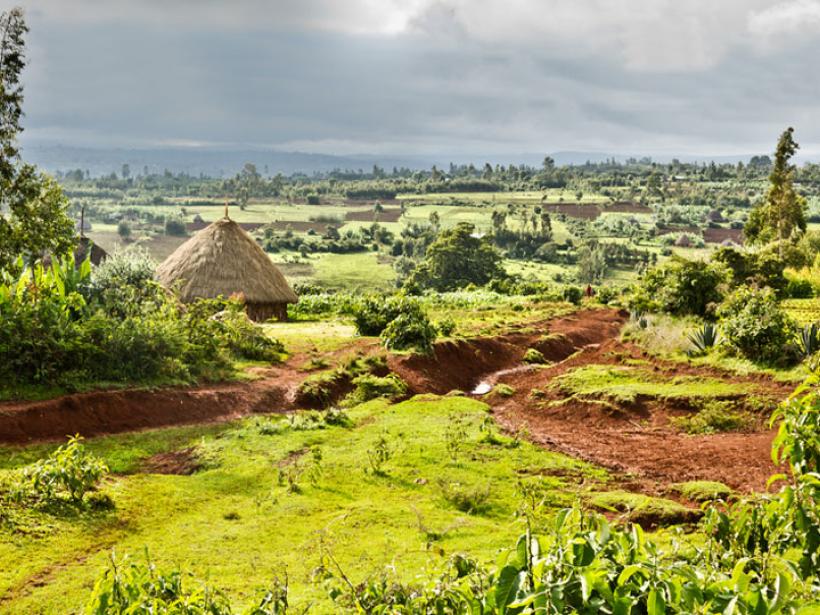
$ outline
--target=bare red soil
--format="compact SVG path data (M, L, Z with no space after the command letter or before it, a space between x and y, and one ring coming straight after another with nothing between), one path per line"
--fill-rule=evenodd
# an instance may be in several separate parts
M742 245L744 241L743 233L742 229L722 228L706 228L703 232L703 238L706 243L721 243L728 239L729 240L737 244Z
M617 213L652 213L652 209L647 205L634 202L617 202L604 205L604 211L608 212Z
M516 391L508 398L493 394L483 396L503 427L513 432L525 427L534 443L613 469L634 488L649 492L663 492L669 483L691 480L718 480L739 491L764 490L767 478L777 470L769 459L773 434L762 415L758 426L750 432L694 436L683 435L672 427L669 418L695 412L683 402L673 403L649 396L624 407L573 398L553 384L557 376L587 364L624 364L639 359L649 360L650 368L670 379L681 375L717 378L745 383L752 392L775 403L789 394L793 386L773 381L764 375L742 377L724 371L649 357L643 350L618 338L627 314L605 308L587 310L515 330L501 336L438 342L432 355L390 355L388 367L408 382L411 393L447 393L457 388L468 393L480 383L510 385ZM256 412L285 412L305 405L296 398L298 387L307 374L299 368L307 358L301 355L280 366L260 370L259 381L157 390L99 391L39 402L0 403L0 443L19 443L55 439L76 433L90 436L179 424L226 420ZM526 348L537 347L552 364L548 366L527 366L522 361ZM377 346L361 340L332 354L336 360L351 352L377 352ZM157 471L186 469L185 460L157 459ZM534 388L542 392L536 397L530 394ZM340 385L339 395L348 389Z
M182 388L108 390L69 395L44 401L0 403L0 443L25 443L34 441L59 439L78 433L84 436L93 436L165 426L232 419L253 412L270 412L291 410L297 383L305 376L289 368L271 368L258 380L248 383L235 383Z
M527 429L533 440L554 449L633 476L643 483L643 490L662 492L669 483L702 480L720 481L741 492L764 490L769 477L778 470L769 459L774 432L767 427L763 415L753 431L702 435L685 435L670 424L671 417L691 414L696 411L687 405L656 398L639 399L629 406L603 405L571 397L551 385L554 378L575 368L591 364L619 364L632 359L645 358L645 353L632 345L613 339L603 344L594 344L583 349L568 360L545 369L532 368L504 374L496 380L511 385L516 391L511 397L494 399L490 402L499 422L510 430ZM762 376L741 377L715 369L703 368L652 358L654 369L670 379L683 375L719 378L744 383L760 397L771 400L772 407L790 393L793 387ZM543 392L537 400L529 394L536 388Z
M543 210L550 213L563 214L567 216L582 219L593 220L601 215L601 209L596 205L591 204L569 203L561 203L557 204L546 204L542 205Z
M346 221L364 221L371 222L375 221L382 222L397 222L401 216L402 213L400 208L386 208L381 212L376 213L373 209L350 211L345 214Z

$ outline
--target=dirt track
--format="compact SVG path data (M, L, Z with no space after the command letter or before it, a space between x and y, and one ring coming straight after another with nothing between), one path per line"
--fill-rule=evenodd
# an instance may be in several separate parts
M576 399L553 407L529 396L533 387L547 391L547 401L562 400L560 391L549 385L554 377L585 364L615 364L627 358L646 358L643 351L618 339L626 314L609 308L583 311L499 336L439 342L432 356L391 355L388 367L408 382L411 393L447 393L456 388L469 393L479 382L510 384L517 391L511 397L485 396L501 425L512 431L525 426L534 442L613 469L637 483L641 490L661 492L667 483L698 479L719 480L740 491L763 490L767 479L775 470L769 456L773 432L762 426L757 432L693 436L682 435L670 426L669 418L692 410L670 407L657 400L644 400L617 413ZM260 379L253 382L155 390L104 391L68 396L42 402L0 403L0 442L18 444L41 440L60 439L75 432L90 436L170 425L225 420L257 412L285 412L296 408L296 389L306 374L297 368L305 358L299 357L284 365L264 370ZM718 370L653 359L653 369L671 377L684 374L742 381L770 400L782 399L793 387L761 376L743 378ZM521 359L528 347L536 347L554 364L547 369L524 366ZM353 344L365 352L376 352L375 345Z

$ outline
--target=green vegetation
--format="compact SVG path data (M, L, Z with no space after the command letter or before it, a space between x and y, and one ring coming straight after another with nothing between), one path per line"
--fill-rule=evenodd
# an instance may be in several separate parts
M797 348L792 344L796 333L796 325L780 307L771 289L758 290L740 287L731 295L721 307L719 313L722 319L722 329L729 344L744 356L764 362L787 362L795 356Z
M189 382L202 378L223 378L233 373L232 359L278 360L283 351L281 344L267 337L249 321L236 301L209 300L196 302L184 309L154 281L142 255L123 252L112 256L106 265L93 273L89 262L85 261L76 269L72 258L56 261L47 269L40 264L27 268L16 278L7 275L0 285L0 375L7 384L0 388L1 395L13 397L28 393L31 387L45 386L73 390L108 384Z
M534 348L528 348L525 352L523 359L523 363L534 364L544 364L548 362L542 353L538 350Z
M690 481L682 483L677 483L670 486L670 490L675 493L679 494L687 500L695 502L706 502L719 499L725 500L733 495L733 491L728 487L722 483L713 481Z
M769 178L770 186L763 201L752 210L745 228L746 237L754 242L765 243L773 241L785 242L796 232L806 232L806 199L797 193L794 186L795 167L789 163L799 147L793 137L794 129L790 127L781 135L776 148L774 164Z
M623 514L627 520L646 526L660 527L696 521L699 517L698 511L693 510L671 500L621 491L610 491L590 495L587 502L591 507L601 511L615 512Z
M145 546L158 573L180 566L224 591L241 610L259 601L257 590L272 586L275 577L290 579L291 605L297 610L312 601L324 612L332 611L325 589L310 582L311 571L321 563L321 552L331 554L358 582L365 573L391 563L407 570L440 569L447 563L436 554L440 547L447 553L466 551L483 560L493 558L499 545L513 543L523 525L513 517L518 504L515 475L519 468L537 468L544 476L531 479L558 500L576 487L558 476L580 474L597 484L607 479L604 471L521 441L515 449L483 442L480 427L486 415L486 405L467 398L423 396L393 406L381 399L348 410L350 426L325 424L322 429L286 429L268 434L258 427L259 417L224 426L171 429L140 434L113 436L87 442L87 448L113 468L138 468L149 455L195 446L210 462L191 476L140 474L109 476L100 491L112 499L114 509L85 512L80 520L34 511L16 531L4 526L5 537L0 542L0 594L54 563L78 560L70 568L56 569L49 583L17 596L9 606L11 612L83 606L88 601L90 582L108 567L111 548L142 566ZM298 480L300 492L290 492L287 482L280 486L276 472L301 459L307 468L313 447L321 448L321 475L315 486L304 473ZM445 498L439 480L445 480L449 494L489 491L480 514L463 512ZM455 414L463 420L457 462L451 459L445 434ZM381 450L390 451L379 475L371 472L367 454ZM3 465L32 462L26 451L9 450L0 459ZM186 583L192 591L201 587L193 581ZM428 552L425 545L436 535Z
M38 171L36 167L21 162L17 140L21 130L23 92L21 76L26 64L24 37L28 31L21 8L16 8L0 14L0 119L0 205L0 273L4 271L19 273L24 261L32 260L47 252L61 255L73 249L73 224L67 213L69 203L59 185L50 177Z
M702 378L691 376L679 376L671 377L639 367L631 366L592 365L577 368L558 377L555 385L572 395L583 397L608 399L621 403L632 403L640 396L663 399L702 400L715 399L739 396L749 391L742 385L711 378Z
M427 248L425 258L415 269L405 283L410 288L432 288L439 291L449 291L459 289L469 285L483 286L496 277L502 277L503 273L499 265L501 257L486 238L480 239L474 236L475 226L468 223L459 223L456 227L440 232L437 238Z

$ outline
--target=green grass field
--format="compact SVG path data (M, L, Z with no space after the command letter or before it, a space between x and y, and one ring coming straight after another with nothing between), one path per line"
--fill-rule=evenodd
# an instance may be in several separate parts
M350 411L354 426L264 435L259 427L281 419L259 417L225 425L178 428L91 440L88 448L105 459L114 473L101 488L116 503L113 511L62 515L28 511L12 521L21 524L16 533L0 533L0 609L5 613L73 612L82 606L94 580L113 554L141 559L148 555L159 567L184 566L200 578L213 579L240 603L247 603L266 580L287 573L291 584L292 602L297 608L312 602L315 614L335 612L321 589L309 581L322 549L329 549L356 582L390 564L406 576L438 569L449 554L464 550L490 562L500 545L510 544L524 529L515 514L521 481L532 483L544 493L548 508L571 504L577 488L564 477L584 475L587 486L605 484L607 473L582 462L504 437L495 444L484 441L479 426L487 415L485 404L466 398L422 396L393 406L383 401L369 402ZM205 468L189 476L139 473L144 459L156 453L194 447ZM29 449L0 449L0 467L13 468L45 454L53 446L38 446ZM380 475L369 470L368 454L384 434L391 454ZM454 460L448 451L446 434L458 415L463 434ZM279 483L278 472L300 471L304 470L295 493ZM321 450L320 473L313 483L306 477L313 449ZM466 510L454 493L469 494L480 512Z

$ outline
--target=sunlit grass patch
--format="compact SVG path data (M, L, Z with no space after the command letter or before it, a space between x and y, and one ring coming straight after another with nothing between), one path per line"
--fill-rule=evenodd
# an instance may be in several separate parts
M325 421L321 429L267 429L275 421L256 417L226 425L167 429L88 440L87 446L115 472L102 484L103 493L111 497L116 508L106 513L64 519L37 514L29 523L47 528L36 535L0 533L0 593L27 586L2 606L5 613L78 612L87 599L93 581L108 562L110 554L142 556L146 549L160 569L185 564L197 578L217 579L232 600L244 608L272 575L287 570L291 585L291 602L298 611L312 601L315 612L334 612L322 588L310 582L310 573L318 563L319 543L330 549L356 580L390 563L410 576L440 568L446 560L435 553L468 552L490 563L500 546L512 543L524 527L516 512L521 503L518 483L523 471L539 470L526 481L535 481L547 496L546 518L578 488L578 475L599 486L608 479L605 471L569 457L544 450L522 440L512 447L506 438L487 438L482 426L488 416L486 405L468 397L423 395L395 405L379 399L351 408L343 424ZM138 473L143 461L153 454L194 446L210 464L187 476ZM16 467L47 455L51 445L0 451L4 467ZM377 474L367 460L381 453L383 459ZM28 584L29 578L48 573L48 584Z
M672 376L632 366L617 366L592 364L575 369L557 378L556 385L569 394L594 398L604 398L627 403L634 402L639 396L670 399L701 399L734 397L748 392L748 386L716 379L691 376Z
M623 514L631 521L649 526L665 526L696 521L700 516L700 511L688 508L679 503L672 500L623 491L612 491L594 494L588 498L589 505L599 510Z
M731 496L733 493L732 489L720 482L714 481L687 481L689 482L677 483L670 486L670 491L679 494L686 499L695 502L704 502L719 499L725 499Z

